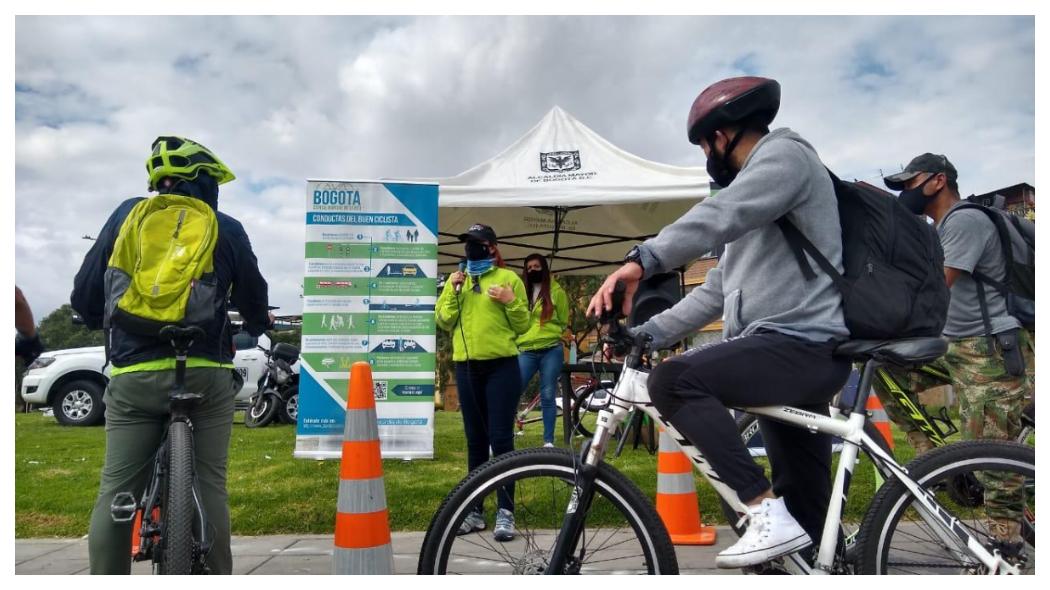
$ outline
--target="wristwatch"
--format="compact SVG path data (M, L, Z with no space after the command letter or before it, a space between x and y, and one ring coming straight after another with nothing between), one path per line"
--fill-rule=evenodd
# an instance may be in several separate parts
M639 246L635 244L628 252L625 256L623 260L624 264L628 263L633 262L639 265L644 271L644 267L641 262L641 252Z

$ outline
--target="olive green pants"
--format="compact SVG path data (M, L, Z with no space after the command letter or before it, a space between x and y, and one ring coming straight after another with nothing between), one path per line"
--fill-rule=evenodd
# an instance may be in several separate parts
M99 493L92 513L89 532L89 559L91 574L130 574L131 564L132 522L118 523L112 520L110 508L114 496L120 492L131 492L139 501L152 475L155 455L163 439L169 416L169 395L174 385L174 371L149 371L120 374L111 379L104 396L106 408L106 452ZM206 561L213 574L228 574L232 572L232 559L230 547L230 523L226 483L226 471L234 408L234 399L242 380L229 368L191 368L186 371L186 390L204 395L190 414L194 435L195 469L202 500L214 542Z

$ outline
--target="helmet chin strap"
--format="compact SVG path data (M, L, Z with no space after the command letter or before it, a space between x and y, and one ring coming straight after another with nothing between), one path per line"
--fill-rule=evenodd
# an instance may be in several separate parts
M744 129L740 129L728 143L721 159L725 170L731 170L730 156L744 135L745 133Z

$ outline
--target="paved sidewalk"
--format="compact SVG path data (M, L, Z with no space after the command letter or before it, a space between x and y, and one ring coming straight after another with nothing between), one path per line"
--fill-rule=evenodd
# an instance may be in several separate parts
M274 536L233 537L234 574L260 574L264 575L285 574L331 574L332 535L278 535ZM88 574L87 538L75 539L15 539L15 574ZM714 567L714 555L731 544L737 538L728 527L720 526L718 530L718 544L707 547L676 547L680 571L684 574L736 574L740 570L720 570ZM420 548L424 536L424 532L404 532L392 534L395 574L415 574ZM150 574L150 565L145 562L133 564L133 574Z

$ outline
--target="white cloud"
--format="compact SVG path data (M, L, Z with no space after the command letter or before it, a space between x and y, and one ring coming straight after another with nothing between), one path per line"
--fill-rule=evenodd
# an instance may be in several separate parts
M307 177L412 177L453 175L495 154L535 124L555 103L611 141L645 158L677 164L702 165L702 154L684 139L685 115L698 90L721 77L751 72L780 79L784 94L778 123L791 126L813 142L827 164L844 176L877 181L879 169L891 170L924 151L944 152L958 167L963 192L979 192L1034 179L1034 25L1031 17L717 17L450 17L418 18L326 17L20 17L16 19L16 279L41 316L67 300L79 261L90 244L80 236L95 233L119 201L145 192L144 162L151 140L161 134L193 136L217 152L239 177L223 188L219 207L243 221L271 286L271 301L292 312L299 310L303 191Z

